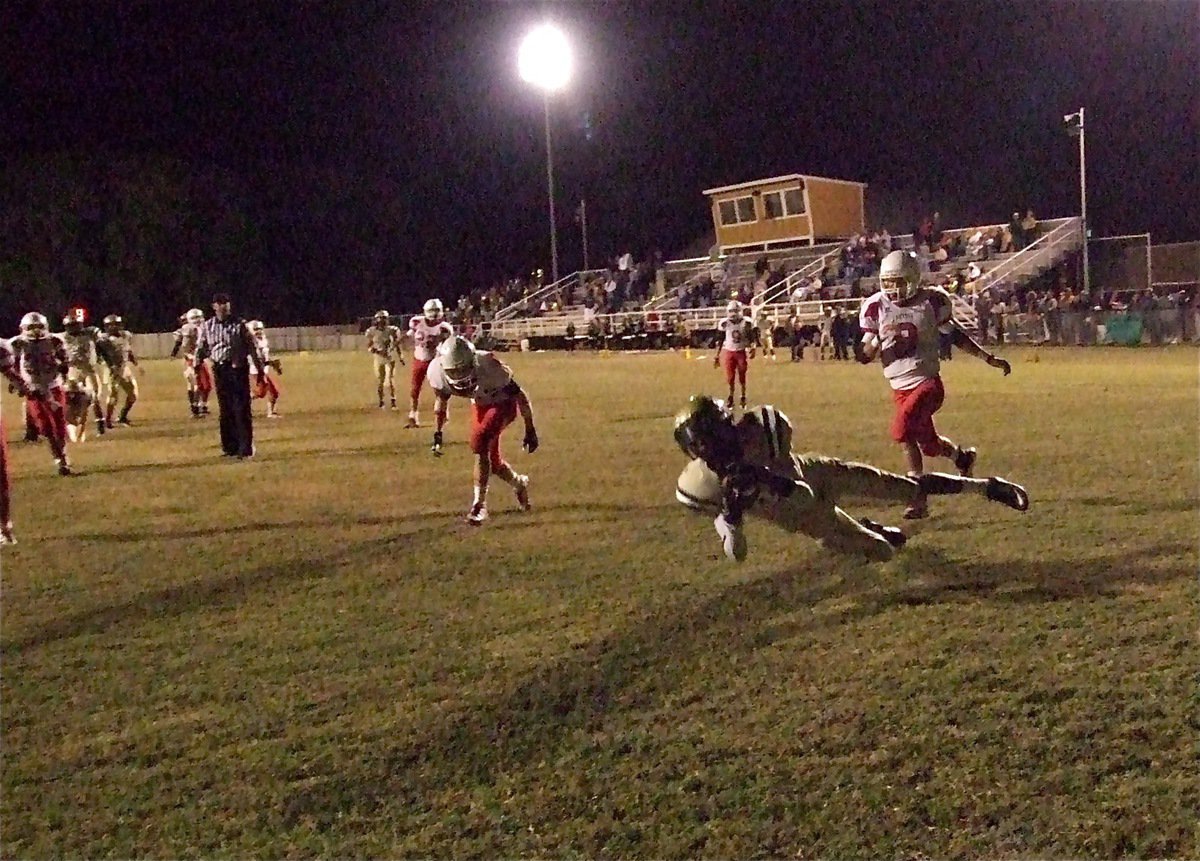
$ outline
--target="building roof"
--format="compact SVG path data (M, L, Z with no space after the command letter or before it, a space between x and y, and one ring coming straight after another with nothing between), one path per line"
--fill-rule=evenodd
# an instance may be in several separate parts
M751 188L759 186L792 180L820 180L826 182L858 186L863 188L868 187L866 183L855 182L846 180L798 174L789 174L707 189L701 193L708 195Z

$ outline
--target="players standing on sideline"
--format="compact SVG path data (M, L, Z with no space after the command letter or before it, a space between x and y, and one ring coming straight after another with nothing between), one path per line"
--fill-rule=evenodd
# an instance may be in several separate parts
M513 378L511 370L489 352L477 350L469 340L458 335L442 343L428 368L428 381L435 394L435 427L432 450L435 455L442 454L443 430L448 413L448 402L453 395L472 399L470 447L475 456L473 501L466 519L468 524L479 525L488 517L486 501L490 475L495 475L513 487L518 504L524 510L529 510L528 476L515 473L501 455L500 441L503 431L520 413L525 425L523 448L532 454L539 446L531 405L527 396Z
M271 359L269 342L262 320L252 320L248 325L250 331L253 336L262 360L262 372L257 374L254 382L253 395L255 399L267 399L268 407L266 417L272 419L281 417L276 407L280 394L280 389L271 372L273 370L276 375L282 375L282 363L277 359ZM249 373L254 374L253 369L248 369Z
M86 392L94 413L97 433L104 434L106 427L101 400L106 392L101 379L110 377L106 358L111 355L111 350L100 351L102 334L96 327L87 325L88 314L84 307L72 307L63 318L64 332L62 336L67 354L68 366L67 376L68 394L74 389L76 406L82 399L80 392ZM72 436L84 437L83 429L77 422L73 423L77 428Z
M183 372L187 387L187 394L190 412L195 419L209 415L208 400L212 390L212 377L205 362L196 360L196 348L198 340L199 327L204 321L204 312L196 307L188 311L181 320L181 326L175 333L175 342L170 357L175 359L182 351L184 364Z
M46 317L38 312L28 312L20 322L20 334L10 341L17 369L27 391L26 408L38 434L46 437L60 475L71 475L66 451L66 400L64 381L68 370L66 348L61 336L50 333Z
M676 499L694 510L720 511L714 523L727 557L740 560L748 553L741 518L748 510L788 531L810 535L832 551L860 555L872 561L887 561L908 539L899 529L850 515L838 505L845 496L905 503L923 495L974 492L1023 512L1030 504L1024 488L1000 478L977 479L932 473L907 478L866 465L809 453L798 455L791 452L792 428L786 416L772 406L754 408L737 421L725 406L706 396L693 396L675 420L675 442L692 459L677 481Z
M433 298L425 302L422 315L412 317L409 324L409 332L413 340L413 365L411 373L410 410L405 428L419 428L419 398L422 385L440 344L455 334L452 325L443 319L443 306L440 300Z
M384 394L386 388L390 398L390 408L394 411L398 410L395 389L395 366L397 362L401 365L405 364L402 351L402 333L399 327L391 324L389 313L385 310L379 310L374 315L372 324L366 331L367 350L373 357L379 409L385 409Z
M138 387L136 377L137 360L132 347L132 334L124 328L122 318L117 315L110 315L104 318L104 333L101 337L101 342L107 344L110 350L111 379L109 386L109 393L105 416L106 428L114 428L113 417L118 399L118 389L125 394L125 401L118 418L118 423L124 426L130 425L129 414L138 397Z
M909 476L918 477L924 472L922 456L950 458L962 476L971 476L976 458L976 449L961 447L936 431L932 418L944 401L944 388L940 377L939 333L950 335L955 345L1008 375L1012 369L1007 361L985 351L952 320L952 299L942 289L921 284L921 271L915 253L898 250L888 253L880 264L880 291L864 301L860 309L861 342L855 345L856 358L865 364L880 356L885 377L891 385L896 408L891 427L892 439L903 447ZM927 504L923 494L913 500L904 515L907 520L927 517ZM896 300L887 295L888 289L896 292Z

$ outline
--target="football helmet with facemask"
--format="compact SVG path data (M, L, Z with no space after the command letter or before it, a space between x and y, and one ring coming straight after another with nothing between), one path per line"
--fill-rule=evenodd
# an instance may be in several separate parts
M740 319L742 315L743 309L742 303L737 300L731 300L727 305L726 309L727 315L733 319Z
M22 318L20 324L20 331L26 338L33 339L40 339L46 337L48 333L48 322L46 316L38 312L28 312Z
M113 314L105 317L103 321L104 328L108 333L113 334L119 333L122 327L123 323L121 316Z
M693 395L675 418L674 437L681 450L690 457L699 458L720 475L741 458L742 452L732 415L722 402L705 395Z
M881 286L885 291L894 290L899 300L906 300L914 296L921 284L920 264L916 254L911 251L895 250L886 255L881 262L879 278Z
M431 298L424 303L423 310L423 314L428 321L433 322L440 320L444 314L444 308L442 302L436 298Z
M472 342L461 336L454 336L442 342L437 351L447 383L453 392L462 395L470 395L475 391L477 384L476 378L478 363L477 351Z
M203 322L204 318L203 310L196 308L192 308L187 311L185 317L186 322L188 323L197 325Z
M373 322L378 326L382 327L388 325L390 321L390 316L387 310L380 309L373 315Z
M264 325L262 321L258 320L252 320L248 323L248 327L253 334L261 334L264 330Z

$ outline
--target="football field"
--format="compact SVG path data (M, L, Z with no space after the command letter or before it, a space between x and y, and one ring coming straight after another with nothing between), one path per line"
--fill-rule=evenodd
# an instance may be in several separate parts
M520 421L503 440L513 467L531 475L532 512L518 512L509 486L494 481L483 528L462 523L472 496L465 401L453 403L444 458L429 455L430 429L402 430L405 414L377 411L367 354L284 354L282 420L267 422L255 402L258 457L243 463L220 458L215 417L191 421L177 362L146 362L134 425L72 448L77 477L57 478L46 446L21 443L20 402L5 393L18 546L2 551L2 785L0 857L793 857L1198 856L1200 795L1197 623L1197 351L1006 349L1010 378L962 354L944 367L947 395L938 428L980 452L977 475L1001 474L1028 487L1033 507L1024 515L973 496L937 498L897 559L879 567L829 556L815 543L748 519L749 559L726 561L710 522L674 502L674 480L686 461L672 441L672 416L691 393L725 394L710 354L507 354L535 409L542 446L533 456L520 451ZM902 470L901 451L886 436L892 400L878 365L753 362L749 399L776 405L792 419L797 447ZM851 505L853 512L899 525L901 510Z

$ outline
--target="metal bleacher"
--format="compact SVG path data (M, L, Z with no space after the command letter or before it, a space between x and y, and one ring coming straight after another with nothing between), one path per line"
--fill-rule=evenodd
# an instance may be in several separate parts
M590 328L607 333L607 337L642 342L649 335L671 332L688 335L713 330L725 313L724 301L707 308L679 308L678 299L688 287L707 276L715 262L708 257L664 263L677 285L640 309L600 315L578 305L555 313L527 315L565 286L580 287L605 270L580 271L543 287L502 310L485 327L493 341L515 349L523 341L566 337L569 330L577 339L586 340ZM781 321L793 317L797 325L812 325L830 308L840 306L855 312L862 298L791 301L796 286L835 265L844 243L743 254L728 271L724 290L733 290L744 279L754 277L753 262L764 256L775 271L782 268L789 273L752 300L749 313L757 321ZM1018 252L991 256L982 260L954 259L939 272L928 273L923 280L931 284L944 284L952 272L967 268L968 262L976 262L982 273L973 283L973 292L1003 293L1016 288L1057 265L1081 247L1081 219L1074 217L1041 221L1039 238ZM954 296L955 321L971 332L978 332L978 318L972 304L959 295ZM947 233L969 236L979 231L993 232L999 224L955 229ZM862 278L857 282L863 297L878 291L877 279ZM894 247L910 248L912 236L893 236Z

